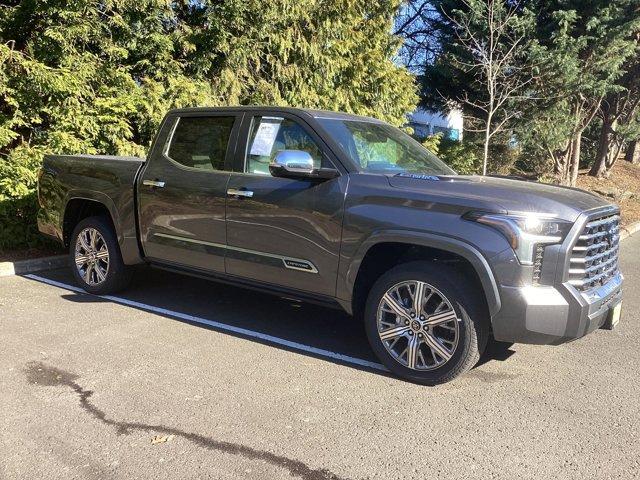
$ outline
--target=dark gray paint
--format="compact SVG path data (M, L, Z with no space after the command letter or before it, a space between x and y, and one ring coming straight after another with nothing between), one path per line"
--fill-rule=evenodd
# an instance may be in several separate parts
M476 209L499 210L510 212L536 212L556 215L562 219L573 222L582 212L603 206L605 202L598 196L578 189L525 181L502 178L460 175L460 176L441 177L441 181L435 182L404 177L395 177L390 180L391 185L404 191L415 191L430 195L432 201L465 205L474 205Z
M240 144L236 151L234 172L231 176L228 188L254 192L252 198L228 196L226 205L227 239L228 246L308 260L318 269L317 274L288 269L283 271L282 266L262 261L256 261L255 257L235 253L226 257L226 272L231 275L263 282L272 283L302 291L331 296L335 295L343 216L343 205L350 177L342 173L336 178L327 181L281 178L271 176L245 173L246 145L253 117L261 113L249 113L245 115ZM336 156L306 120L285 110L276 115L297 121L324 151L327 162L336 167L340 164Z
M76 197L104 203L113 217L125 263L132 264L145 260L185 272L212 276L305 299L334 300L350 313L354 286L361 263L371 246L389 242L432 247L454 253L469 261L478 274L491 314L494 333L498 339L536 343L555 343L579 336L598 326L607 303L618 298L618 290L602 301L589 304L562 279L571 246L587 219L616 208L593 195L579 190L501 178L458 176L448 176L435 180L361 173L315 119L319 117L363 119L345 114L287 108L237 107L233 108L174 110L168 114L145 164L141 159L77 156L46 156L40 186L42 206L38 219L42 232L63 240L62 221L67 202ZM329 181L298 180L243 174L246 138L253 115L278 115L296 119L316 138L340 175ZM492 228L461 219L464 214L473 210L549 213L576 224L564 245L548 247L543 268L543 282L556 287L566 301L568 310L547 308L525 312L520 288L531 284L531 267L521 266L504 237ZM180 115L237 115L238 119L227 154L229 173L194 172L174 164L162 153L174 121ZM317 273L292 270L278 256L308 261L318 269ZM254 198L227 197L227 188L253 190ZM159 179L167 183L162 192L142 185L144 179ZM562 317L559 322L548 323L553 313ZM139 214L136 221L136 198Z
M124 261L129 264L141 263L142 259L137 245L136 212L133 186L139 169L145 162L143 158L83 155L79 156L48 155L44 159L42 175L39 182L39 197L41 201L41 208L38 214L38 221L40 230L62 242L72 233L67 231L63 232L64 214L70 201L76 199L84 199L97 202L105 206L109 211L113 220Z
M169 115L162 128L158 140L140 174L137 183L140 240L145 257L151 261L158 261L220 273L225 271L225 249L211 248L211 243L224 245L226 241L225 210L227 185L230 177L230 171L205 171L186 167L172 160L166 153L167 140L174 128L178 115ZM229 170L233 162L235 144L243 115L237 112L232 114L222 113L218 116L236 116L231 134L225 162ZM164 182L163 188L144 185L144 180L158 180ZM193 242L177 242L158 235L168 235L182 237Z

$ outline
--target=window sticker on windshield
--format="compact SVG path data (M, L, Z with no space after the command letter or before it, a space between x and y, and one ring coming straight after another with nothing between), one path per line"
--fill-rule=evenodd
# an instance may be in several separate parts
M250 150L250 155L261 156L270 156L283 119L281 118L267 117L263 117L257 131Z

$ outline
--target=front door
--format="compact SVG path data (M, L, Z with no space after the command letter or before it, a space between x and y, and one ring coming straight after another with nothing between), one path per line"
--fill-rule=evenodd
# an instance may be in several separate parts
M150 260L180 266L186 266L212 272L224 272L224 261L226 241L225 212L226 193L232 167L235 147L242 115L231 112L217 114L190 112L169 117L158 139L163 145L156 145L138 181L139 221L142 245L146 256Z
M297 290L333 296L335 293L343 213L343 205L348 179L346 175L325 181L317 181L279 178L269 175L269 164L279 150L303 150L310 153L317 167L334 167L335 160L320 139L307 124L293 115L279 113L245 118L242 137L247 139L244 150L237 155L241 165L240 172L232 173L227 190L227 245L226 269L228 274Z

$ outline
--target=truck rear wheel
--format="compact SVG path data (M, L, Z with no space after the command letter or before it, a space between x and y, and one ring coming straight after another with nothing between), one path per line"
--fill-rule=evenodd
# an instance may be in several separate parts
M131 268L123 263L121 254L115 233L110 221L103 216L92 216L84 219L78 223L72 235L70 243L70 259L73 273L79 285L87 292L100 295L114 293L127 287L131 279L132 273Z
M374 351L383 364L398 376L419 384L434 385L447 382L466 372L476 364L487 343L489 321L481 294L470 282L453 269L441 264L424 261L416 261L397 266L380 277L370 291L365 309L365 327L369 341Z

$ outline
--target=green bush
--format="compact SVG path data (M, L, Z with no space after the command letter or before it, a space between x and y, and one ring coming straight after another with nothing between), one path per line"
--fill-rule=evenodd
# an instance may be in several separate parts
M436 155L458 173L465 175L477 174L481 168L481 153L478 146L472 143L468 142L454 140L447 138L443 138L442 134L438 133L425 139L422 143L426 148Z
M31 248L51 246L52 243L40 234L37 229L36 220L38 205L36 194L33 192L25 196L16 198L6 197L0 200L0 252L13 249Z
M6 250L45 247L50 245L49 241L38 232L36 222L38 206L36 191L37 173L42 157L42 151L24 144L11 151L7 158L0 159L0 252Z
M174 107L267 104L331 109L376 116L399 126L418 101L414 76L394 61L400 44L389 28L398 4L384 0L357 0L350 2L309 0L206 2L133 1L30 1L1 3L0 12L0 248L27 247L39 243L35 238L35 192L37 172L44 154L75 154L144 155L165 112Z

